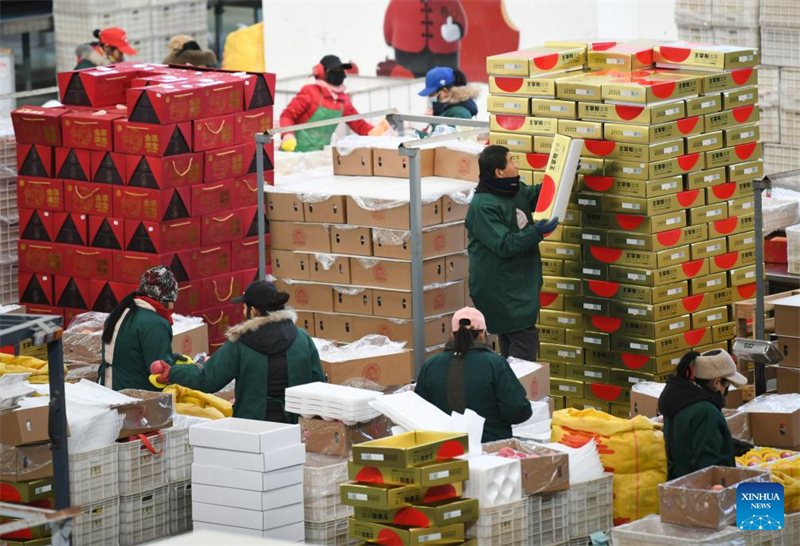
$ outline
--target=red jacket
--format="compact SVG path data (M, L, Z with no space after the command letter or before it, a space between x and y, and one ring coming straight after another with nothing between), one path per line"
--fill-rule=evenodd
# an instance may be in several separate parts
M441 27L446 24L448 17L452 17L452 22L460 27L462 40L467 31L467 18L459 0L391 0L386 12L384 22L384 35L386 43L390 46L398 50L410 53L420 53L426 46L432 53L441 54L450 54L458 52L460 48L460 39L449 43L442 37Z
M336 100L329 90L316 84L310 84L303 87L285 108L280 117L280 126L283 127L305 123L311 118L320 105L331 110L342 110L342 117L359 114L346 93L337 94ZM366 136L374 126L363 120L348 122L348 126L359 135Z

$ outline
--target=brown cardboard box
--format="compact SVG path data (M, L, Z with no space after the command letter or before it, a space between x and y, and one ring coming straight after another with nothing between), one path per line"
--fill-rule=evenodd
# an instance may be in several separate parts
M783 366L776 366L777 380L777 394L800 394L800 368L787 367Z
M752 434L750 430L749 416L747 413L732 409L725 408L722 410L730 431L733 438L748 442L752 442Z
M412 321L377 317L358 316L355 323L356 329L355 339L359 339L370 334L378 334L383 335L394 341L405 341L407 347L412 347L414 339L414 334ZM451 321L452 315L445 315L445 317L426 318L424 331L426 348L444 344L452 338Z
M769 482L769 472L748 468L732 468L713 466L659 485L660 513L663 522L712 529L718 529L734 523L736 518L736 485L745 482ZM710 491L713 485L722 485L726 488L721 491Z
M368 148L356 148L346 155L341 155L337 147L332 147L333 159L333 169L335 175L373 176L373 158L372 149Z
M204 323L179 333L173 333L172 348L175 352L192 357L202 353L208 353L209 346L208 329L208 325Z
M275 284L278 290L289 293L290 297L289 301L289 305L295 309L322 312L334 312L333 287L326 285L294 282L290 283L280 280L276 280Z
M340 314L373 315L373 290L341 286L332 286L333 304L333 312Z
M442 201L442 223L446 223L459 222L465 219L469 205L455 201L451 196L443 196Z
M658 398L649 395L641 392L632 391L630 395L630 416L642 415L649 418L659 416L658 407Z
M297 312L297 318L296 325L304 330L313 337L316 337L316 331L315 327L314 314L310 312Z
M423 258L447 255L466 250L465 230L462 224L454 224L445 226L437 226L424 230L422 235L423 243ZM391 230L381 230L373 229L373 253L376 257L406 260L411 260L411 236L410 232Z
M409 384L413 379L413 354L410 350L399 353L374 357L349 360L344 362L328 362L323 360L321 363L330 383L341 384L350 379L359 378L367 379L383 386L392 386Z
M316 203L308 202L304 204L305 214L305 221L310 222L328 224L342 224L346 223L346 219L345 196L332 196L324 201Z
M779 365L786 367L800 368L800 338L782 335L778 337L777 341L775 343L783 358Z
M546 363L524 363L510 363L512 370L525 389L528 400L540 400L549 395L550 389L550 366Z
M301 437L306 446L306 452L315 453L339 457L350 457L352 445L389 436L391 432L392 423L383 415L371 421L351 426L345 425L339 421L325 421L321 419L312 419L300 418L299 423L301 430Z
M459 179L477 183L479 178L478 155L441 146L435 149L435 158L434 175L442 177Z
M344 225L331 226L330 241L331 252L338 254L365 256L372 256L372 236L370 228L362 227L355 227Z
M468 279L469 269L469 261L468 254L465 252L455 254L445 257L445 278L446 282L454 282Z
M569 489L569 466L568 455L554 450L521 442L515 439L493 442L484 445L484 450L489 453L496 453L505 448L510 448L524 453L538 455L534 457L520 460L522 475L522 485L524 494L528 495L561 491Z
M45 478L53 477L52 454L49 442L16 447L9 446L0 442L0 480L12 482L20 482Z
M305 221L304 205L298 195L289 193L278 193L269 191L266 196L267 217L271 220L301 222Z
M373 148L373 172L374 176L378 176L400 178L409 178L409 164L410 158L407 156L401 156L397 149L385 149ZM434 176L435 152L435 148L419 149L420 161L420 176L425 177Z
M800 295L798 295L773 301L774 306L775 326L775 333L779 336L783 336L800 337Z
M755 445L785 448L800 448L800 409L790 413L750 413L750 425Z
M316 282L329 283L343 285L347 285L351 283L350 258L341 256L329 255L317 255L309 255L311 263L310 280Z
M123 415L123 426L118 436L119 439L125 439L133 436L171 427L173 411L173 395L158 393L148 391L124 390L120 393L136 398L136 402L112 406L119 414Z
M7 446L19 446L49 441L48 425L49 421L49 406L42 406L5 412L0 414L0 444Z
M347 218L349 225L387 229L410 230L410 205L404 205L387 209L371 210L362 209L353 198L348 196L346 200ZM422 206L422 218L423 228L442 223L442 200L440 199Z
M411 262L350 258L350 265L352 284L357 286L401 290L411 290ZM443 257L423 261L424 286L445 282L445 261Z
M424 316L431 316L454 312L464 307L464 288L459 282L445 287L428 289L424 291ZM412 296L411 292L380 290L375 289L373 293L373 312L375 316L408 319L412 319Z
M351 342L357 340L354 327L355 317L347 315L314 313L314 318L316 337L327 340L343 342Z
M269 225L270 237L270 250L284 250L327 253L331 252L331 239L328 226L290 222L270 221Z
M299 254L288 251L271 250L271 258L272 274L279 278L297 280L310 280L311 266L310 254Z

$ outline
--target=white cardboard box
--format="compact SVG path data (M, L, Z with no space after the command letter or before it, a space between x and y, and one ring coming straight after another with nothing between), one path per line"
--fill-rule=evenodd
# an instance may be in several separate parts
M287 448L273 451L266 453L250 453L200 447L195 447L193 451L194 463L220 467L257 472L267 472L304 464L306 456L304 443Z
M265 511L258 511L214 505L192 501L192 518L195 523L199 522L223 525L260 531L275 529L284 526L304 522L304 506L302 502L273 510Z
M193 501L214 505L258 511L268 511L298 503L304 502L303 484L297 484L270 491L252 491L192 483L192 497Z
M200 522L194 522L194 528L200 530L215 531L226 534L238 534L253 537L284 541L290 543L300 543L305 541L305 526L303 522L293 524L282 527L264 531Z
M225 468L217 466L202 465L194 463L192 467L192 483L196 484L226 487L254 491L269 491L297 484L303 484L303 464L268 472L257 472Z
M225 451L233 451L255 453L266 453L274 450L297 445L301 443L300 425L293 425L263 421L258 421L246 419L227 418L192 426L189 435L191 445L195 447L203 447L219 449L223 446Z

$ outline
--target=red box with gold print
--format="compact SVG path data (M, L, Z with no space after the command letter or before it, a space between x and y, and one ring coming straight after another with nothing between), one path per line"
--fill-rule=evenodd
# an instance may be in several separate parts
M191 279L198 279L217 276L231 271L231 243L222 243L214 246L192 249L189 260L192 266L191 271ZM237 271L240 269L235 269L232 271Z
M244 89L244 82L238 78L225 78L221 80L201 77L196 79L203 88L204 94L205 107L202 116L218 116L237 113L243 111Z
M92 279L83 279L64 275L54 276L54 299L58 307L62 307L66 309L89 310Z
M127 179L127 165L126 161L127 155L113 152L103 151L92 151L90 157L90 166L91 170L90 181L93 182L114 185L123 185Z
M18 276L19 298L19 303L32 304L38 306L49 307L53 307L54 303L53 281L53 277L48 274L31 273L20 271ZM27 311L32 314L39 313L28 308ZM62 313L54 313L58 315Z
M234 114L220 116L210 117L193 121L193 151L198 152L206 151L231 146L235 144L235 137Z
M17 157L17 171L18 175L42 178L52 178L53 174L54 154L53 147L42 145L18 144L16 149Z
M203 73L200 77L223 81L234 81L238 80L243 82L243 107L246 111L274 105L274 101L276 82L276 75L272 73L228 71L210 68L198 67L190 67L197 73Z
M43 274L63 274L67 267L66 262L65 247L67 246L60 243L54 243L38 241L31 241L21 240L18 244L18 263L19 271L31 272Z
M107 280L92 280L90 285L89 300L89 310L104 313L110 313L119 303L123 299L129 294L138 289L138 283L131 283L127 284L118 282L111 282Z
M89 232L88 237L89 246L95 248L101 248L113 250L122 250L124 239L124 222L120 219L97 216L89 216L88 221Z
M259 256L258 243L258 236L244 239L236 240L231 243L231 270L236 271L258 268L258 260ZM269 246L270 242L270 234L265 235L266 257L265 265L268 269L271 265L270 250Z
M257 191L258 187L257 174L250 174L233 179L233 186L232 190L234 194L234 199L240 207L253 206L257 206ZM264 171L264 179L266 184L270 185L274 185L274 171Z
M192 124L188 122L184 123L165 125L158 125L132 122L127 119L119 119L114 121L114 152L136 155L145 155L151 157L163 157L191 153L192 139Z
M174 252L163 254L156 254L128 251L114 253L113 264L113 276L115 282L123 283L138 284L143 273L150 268L160 265L166 265L171 269L179 283L187 282L191 277L187 274L182 274L191 264L189 259L192 251Z
M65 274L78 278L99 279L107 281L113 280L113 262L114 250L106 249L66 245L65 250L65 257L67 264Z
M124 225L124 249L127 251L142 252L154 254L164 254L172 252L178 252L200 246L200 219L193 218L167 222L151 222L135 220L125 220Z
M18 144L40 144L50 146L61 146L62 142L61 121L62 116L71 111L66 108L47 108L35 106L24 106L11 112L11 117L13 125L15 138Z
M17 200L19 208L30 208L38 210L45 210L57 212L64 211L64 182L61 180L23 176L17 177Z
M201 304L202 308L209 308L218 307L230 304L230 300L235 297L241 296L244 290L243 281L243 274L240 270L236 272L230 272L212 277L206 278L202 280L202 293Z
M209 339L224 339L228 329L242 322L244 318L244 312L242 304L231 304L222 306L198 311L196 309L191 311L192 316L203 318L208 326ZM179 303L181 298L179 297Z
M245 174L250 174L257 173L256 151L257 147L257 142L244 143L245 148L244 152L245 164ZM274 143L270 142L269 144L263 144L264 170L267 171L274 169Z
M62 131L64 147L103 151L112 151L114 134L113 126L114 120L126 118L126 111L113 109L112 110L88 111L89 110L72 111L62 117Z
M126 174L125 185L153 189L166 189L190 186L201 183L204 157L202 153L190 153L161 158L142 156L126 156Z
M66 211L75 213L102 216L112 216L112 200L113 186L105 184L78 182L69 180L64 182L65 192L65 207Z
M272 106L241 112L235 114L235 143L240 144L247 143L253 141L256 134L265 132L273 127L273 108Z
M207 108L206 97L202 85L188 81L170 84L166 83L152 86L131 88L127 90L126 95L127 110L130 121L134 122L163 125L191 121L204 116Z
M246 238L258 236L258 227L257 206L249 207L241 209L243 212L243 229L244 231L243 236ZM264 219L266 229L266 233L269 233L269 223L265 208Z
M61 179L88 182L91 174L91 151L72 148L59 147L55 149L55 158L54 173L55 177Z
M191 187L191 204L192 216L202 216L226 211L240 206L236 199L236 195L232 190L234 182L233 179L229 179L212 183L195 185Z
M190 316L201 316L196 314L197 310L201 308L202 292L202 280L194 280L189 282L179 283L178 290L178 299L175 303L174 311L180 314ZM209 333L211 332L212 326L209 322Z
M202 222L201 241L203 246L209 246L232 241L243 238L246 227L244 224L244 218L246 209L236 209L229 211L204 216L200 219Z
M125 103L126 97L125 92L130 86L133 79L139 75L140 69L131 64L125 63L60 73L57 74L60 100L64 105L69 105L98 107L111 106Z
M54 219L55 213L48 211L41 211L33 209L18 208L19 228L19 240L25 240L51 242L55 240Z
M249 165L246 158L246 146L242 145L237 145L229 147L205 152L204 157L203 182L210 183L246 175Z
M115 216L124 219L164 222L191 217L191 193L189 188L179 188L164 190L142 188L127 186L114 188L113 193L113 208Z
M70 245L82 246L84 247L88 246L88 215L68 212L57 212L52 214L53 220L53 232L55 235L54 241Z

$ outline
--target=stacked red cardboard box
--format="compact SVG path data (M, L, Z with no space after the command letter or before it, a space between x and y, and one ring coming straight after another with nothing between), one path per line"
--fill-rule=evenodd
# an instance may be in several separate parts
M545 266L540 323L542 343L539 359L552 363L551 393L567 406L592 406L621 415L628 414L630 389L638 381L663 379L688 349L728 348L735 332L731 304L752 297L755 287L752 180L762 175L757 82L758 51L748 48L647 42L607 43L550 43L546 47L488 58L493 132L491 141L511 146L527 180L537 182L543 173L554 134L584 138L584 149L569 214L540 247Z
M226 327L241 320L241 308L229 303L256 275L258 265L256 145L254 135L272 127L274 75L195 70L190 67L120 63L112 66L58 74L62 108L22 107L12 114L18 145L18 198L20 222L20 300L33 313L63 314L68 323L74 315L88 310L108 312L137 285L142 272L153 265L168 265L178 278L180 294L175 311L206 318L212 345L221 343ZM272 145L264 147L266 178L272 181Z

